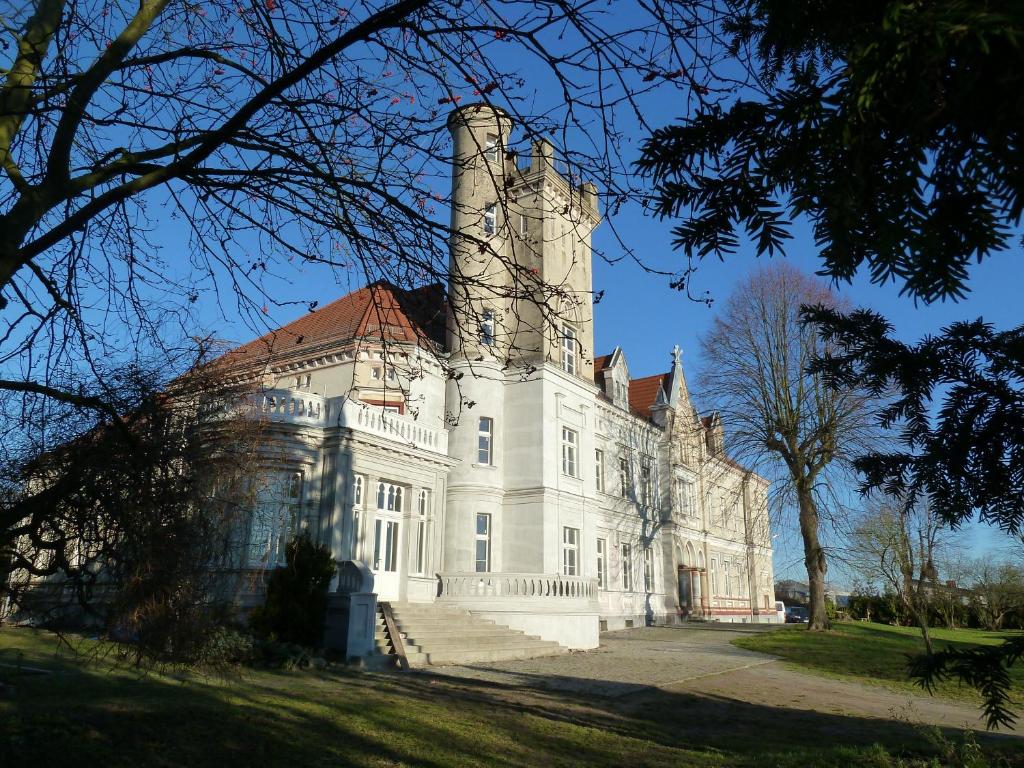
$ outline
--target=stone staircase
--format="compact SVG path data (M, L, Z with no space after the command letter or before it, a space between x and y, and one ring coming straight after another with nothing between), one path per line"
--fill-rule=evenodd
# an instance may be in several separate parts
M555 642L543 640L475 616L466 611L435 604L426 604L391 602L390 607L409 665L413 667L428 665L463 664L531 658L567 653L567 649ZM384 606L378 606L375 641L378 654L395 660L394 644L389 636L383 614Z

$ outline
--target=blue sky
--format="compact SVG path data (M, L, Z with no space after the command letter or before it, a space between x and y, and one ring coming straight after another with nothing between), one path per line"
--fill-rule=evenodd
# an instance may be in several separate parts
M610 264L597 257L594 264L594 289L605 293L595 312L596 328L595 353L606 353L617 345L625 350L632 374L637 377L666 371L672 346L679 343L690 382L695 382L700 365L699 341L717 310L669 288L666 276L648 274L627 257L606 223L594 235L595 251L619 262ZM970 295L962 302L919 305L899 296L898 286L873 286L861 275L851 284L836 287L852 304L874 308L890 318L903 338L910 340L932 333L951 321L981 316L1002 329L1024 322L1021 301L1024 278L1017 251L994 258L972 271ZM620 236L646 264L672 272L683 267L683 257L671 249L671 222L661 222L645 216L638 205L626 206L616 217L615 225ZM274 284L274 295L281 301L320 301L320 306L358 287L345 273L330 275L325 268L295 265ZM756 264L751 251L743 251L723 263L711 258L701 263L692 283L696 292L719 301L726 299L736 281ZM233 314L230 300L218 308L207 293L197 311L197 324L223 338L240 342L253 337L257 331ZM509 60L506 64L525 78L526 100L538 115L560 107L551 100L559 98L562 90L551 87L551 77L529 61ZM661 93L642 99L641 109L648 124L658 127L678 119L685 113L684 92L673 96ZM806 229L798 228L787 249L787 259L810 273L821 266L813 242ZM172 265L188 268L180 256L182 237L181 224L165 220L153 236ZM625 113L619 126L626 133L625 160L633 159L646 132L638 128L636 119ZM969 545L980 553L999 543L999 536L980 526L970 532ZM272 326L290 321L305 311L302 306L270 307L266 321ZM792 563L800 558L791 547L779 552L776 565L782 575L796 575ZM629 21L618 10L623 6L609 5L609 24ZM507 56L516 57L515 49L509 46Z

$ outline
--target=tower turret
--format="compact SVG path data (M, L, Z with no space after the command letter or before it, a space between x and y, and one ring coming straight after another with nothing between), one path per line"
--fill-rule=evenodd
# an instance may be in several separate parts
M464 357L476 359L482 356L506 359L508 342L505 319L513 278L509 267L512 257L506 197L506 148L513 122L502 109L482 104L473 104L456 109L450 114L447 124L453 140L449 297L452 310L448 323L446 341L453 358Z

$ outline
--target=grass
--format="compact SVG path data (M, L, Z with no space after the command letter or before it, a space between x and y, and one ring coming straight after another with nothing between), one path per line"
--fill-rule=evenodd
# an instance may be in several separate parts
M836 624L829 632L809 632L803 627L787 628L737 639L732 642L740 647L781 657L798 669L825 676L880 685L897 691L921 693L921 688L907 677L907 655L923 653L924 647L919 628L900 627L864 622L844 622ZM936 650L952 646L992 645L999 643L1012 634L966 629L932 629L931 633ZM952 681L944 681L936 687L935 694L941 697L976 705L981 699L974 690ZM1015 691L1024 691L1024 663L1010 669Z
M34 630L0 629L0 681L7 685L0 701L0 765L151 766L155 768L258 764L262 766L546 766L812 766L889 766L895 752L908 758L907 766L923 765L929 744L907 724L794 711L653 689L618 700L583 697L532 688L512 688L411 674L370 674L342 668L313 673L246 671L237 681L140 673L60 652L52 636ZM48 670L48 674L25 672L24 666Z

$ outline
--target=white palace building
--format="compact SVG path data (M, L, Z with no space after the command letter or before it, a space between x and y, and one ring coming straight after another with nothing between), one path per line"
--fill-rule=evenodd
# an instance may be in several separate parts
M588 184L576 187L556 169L550 144L534 141L527 164L504 151L512 124L502 111L478 105L459 108L448 119L454 142L451 268L460 285L408 290L380 282L356 291L228 354L224 359L236 377L262 385L255 403L277 446L247 532L248 567L263 568L281 561L285 542L303 528L329 546L340 565L338 590L371 598L345 619L354 624L377 614L372 599L395 606L398 616L468 615L570 648L595 648L601 631L698 619L751 622L774 620L773 572L766 481L725 456L719 417L700 418L690 400L678 347L667 372L632 379L623 350L594 355L590 233L599 223L596 189ZM538 301L529 283L558 287L557 300ZM350 656L360 646L349 634Z

